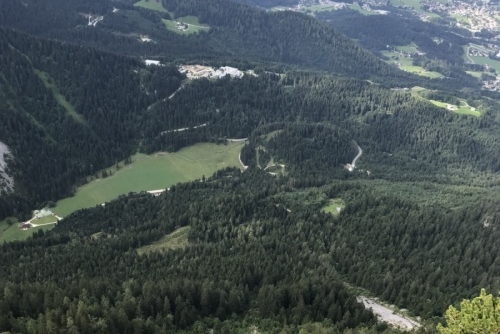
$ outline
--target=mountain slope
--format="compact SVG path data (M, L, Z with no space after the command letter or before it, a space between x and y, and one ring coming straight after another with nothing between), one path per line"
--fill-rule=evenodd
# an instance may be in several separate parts
M108 0L100 2L94 1L81 2L71 1L48 0L47 5L42 6L36 1L7 0L0 5L0 24L48 37L65 40L124 54L146 56L156 56L214 61L221 60L229 60L286 64L320 70L341 75L388 82L403 81L424 84L425 80L399 70L383 62L331 28L318 22L315 18L292 12L268 13L258 9L229 0L203 1L194 0L186 1L166 0L163 5L171 14L153 11L123 3ZM175 18L194 15L211 27L208 31L204 31L194 35L182 36L167 29L161 20L171 15ZM103 20L95 25L88 25L85 15L103 16ZM149 35L155 42L145 43L139 41L139 35ZM16 18L11 18L8 14L16 11ZM114 6L120 8L119 12L113 11Z
M158 91L164 94L175 90L180 83L180 75L176 70L165 68L146 69L144 65L133 59L102 53L94 50L48 41L36 39L2 28L0 39L0 82L1 88L0 111L0 141L9 146L13 158L8 167L9 173L16 179L15 195L21 196L32 205L39 205L47 200L53 200L68 194L77 180L132 154L141 135L138 126L147 107L156 98L148 94L148 90L154 91L152 84L156 70L166 77L155 84L164 86ZM12 213L4 203L0 217ZM19 209L18 205L11 206Z

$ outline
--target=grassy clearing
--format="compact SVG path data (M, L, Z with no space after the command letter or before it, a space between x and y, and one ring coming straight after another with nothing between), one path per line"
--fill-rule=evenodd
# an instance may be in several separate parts
M169 13L162 5L162 1L160 0L142 0L138 2L133 5L136 6L145 8L161 12L165 12Z
M190 226L184 226L186 227L179 228L173 232L165 236L153 244L144 246L138 249L137 250L139 254L143 254L148 252L157 251L162 251L173 250L181 248L184 248L188 246L188 238L190 230Z
M208 31L211 27L205 24L201 24L196 16L185 16L183 17L179 17L175 20L162 20L168 30L170 30L179 34L186 35L197 33L201 31ZM181 30L177 28L178 23L187 24L188 28L187 30Z
M386 60L387 63L394 64L402 70L413 73L415 74L432 78L441 78L444 76L437 72L428 71L422 67L413 65L413 59L410 57L406 57L395 51L380 51L383 55L389 58L389 60ZM404 52L416 52L415 46L398 46L397 48L404 51L400 49L413 50Z
M466 73L476 78L481 78L481 76L483 73L484 72L474 71L466 71Z
M323 212L332 214L334 216L338 216L343 209L344 209L346 204L345 203L341 198L333 198L335 199L330 199L329 204L324 207L320 210Z
M45 217L37 219L34 219L30 222L33 224L37 225L52 224L57 222L58 221L57 218L56 218L52 216L47 216L49 217Z
M57 87L54 83L53 79L45 72L34 70L39 77L42 81L45 87L51 90L54 96L60 105L65 109L69 116L81 124L88 125L86 121L83 116L78 113L73 106L66 99L60 92Z
M415 45L411 44L410 45L402 46L397 46L396 49L403 52L412 53L417 53L418 51L417 47Z
M379 15L375 12L369 11L363 8L356 2L354 2L354 3L350 5L350 8L357 11L362 14L365 15Z
M420 93L428 90L426 88L415 86L410 91L411 95L416 98L420 98L428 101L439 107L444 108L450 111L460 114L466 115L470 115L478 117L481 115L481 111L475 108L470 107L467 102L463 99L459 99L460 101L460 105L451 105L451 104L436 100L431 100L427 99L420 94Z
M428 100L431 102L435 105L442 108L452 111L459 114L468 115L479 117L482 114L477 109L473 109L463 100L461 100L461 104L459 106L446 103L440 101L432 100Z
M438 18L441 17L437 14L432 12L427 12L422 9L422 7L421 0L390 0L390 2L393 6L397 7L398 6L407 6L412 8L419 13L427 16L432 19Z
M183 35L187 35L197 33L201 31L208 31L210 28L210 26L204 24L200 24L198 18L194 16L187 16L183 17L176 18L176 21L162 19L163 22L167 28L167 29L179 34ZM179 23L183 23L188 25L188 30L181 30L177 28Z
M466 25L470 25L470 21L468 17L461 15L453 15L451 16L457 20L457 22L459 22Z
M335 10L335 7L331 5L327 4L320 4L316 5L308 6L304 7L305 10L309 10L313 12L329 11L334 10Z
M176 21L186 23L190 25L194 25L199 26L206 28L209 28L209 26L200 23L198 17L194 16L186 16L182 17L178 17L176 20Z
M128 193L167 188L179 182L186 182L201 178L204 175L208 177L218 170L227 167L240 166L238 156L244 143L229 143L225 145L219 145L208 143L203 143L182 149L174 153L160 153L152 155L137 154L132 157L132 164L125 166L120 162L121 168L106 178L95 180L79 188L74 196L59 201L52 211L58 215L64 217L79 209L96 206Z
M441 78L444 76L439 73L425 70L423 67L411 65L406 65L404 66L400 66L400 69L409 72L422 76L425 76L431 78Z
M395 6L406 6L411 7L418 11L419 12L423 12L421 8L421 5L419 0L390 0L390 3Z
M40 230L44 230L45 231L51 229L55 225L48 225L37 227L32 227L25 231L19 228L19 224L15 223L6 230L0 234L0 244L3 244L4 242L19 241L25 240L31 236L36 232Z

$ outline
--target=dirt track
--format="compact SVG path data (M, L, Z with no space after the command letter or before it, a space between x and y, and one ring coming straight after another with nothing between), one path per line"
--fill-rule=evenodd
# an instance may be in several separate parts
M371 309L378 319L403 330L411 331L412 330L421 327L421 324L407 317L397 314L392 310L378 303L376 300L362 296L357 297L358 302L363 302L366 309Z

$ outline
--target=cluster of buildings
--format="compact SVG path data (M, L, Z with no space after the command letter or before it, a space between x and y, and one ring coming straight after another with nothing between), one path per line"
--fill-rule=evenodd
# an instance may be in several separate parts
M222 78L228 75L234 78L241 78L246 73L251 74L255 74L251 71L244 72L238 69L233 67L225 66L215 69L213 67L200 65L182 65L178 68L181 73L185 73L187 77L191 79L206 78Z
M498 75L495 80L487 81L483 83L483 88L488 90L500 92L500 78Z

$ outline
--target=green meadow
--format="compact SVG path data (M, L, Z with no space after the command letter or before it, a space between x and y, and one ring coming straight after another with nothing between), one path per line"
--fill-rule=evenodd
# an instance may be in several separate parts
M346 204L345 203L341 198L333 198L335 199L330 199L329 203L324 207L322 209L323 212L330 213L334 216L338 216L343 209L344 209Z
M384 55L390 59L385 61L396 66L402 70L416 74L422 76L433 78L441 78L444 76L437 72L428 71L422 67L413 65L413 59L410 57L406 57L395 51L380 51ZM401 51L410 52L416 52L417 50L414 45L410 45L406 46L397 46L396 48Z
M186 247L188 244L188 238L190 230L190 226L184 226L186 227L179 228L173 232L165 236L159 240L149 245L144 246L138 249L137 250L139 254L142 254L153 251L160 251L173 250Z
M354 3L350 5L350 8L357 11L362 14L365 15L379 15L375 12L369 11L363 8L356 2L354 2Z
M49 209L60 217L64 217L79 209L87 208L99 205L131 192L165 189L180 182L186 182L210 176L218 170L228 167L241 167L239 160L239 154L244 143L240 142L233 142L223 145L218 145L211 143L202 143L187 147L173 153L161 152L151 155L137 154L132 157L132 163L127 165L121 162L117 165L101 171L96 174L100 177L104 171L110 176L97 178L78 188L74 196L63 199L57 202L56 207ZM40 229L47 230L53 227L54 217L47 217L31 221L34 225L48 224L23 231L16 220L10 227L6 220L0 222L0 244L5 241L24 240Z
M4 242L25 240L27 238L31 236L36 232L40 230L47 230L51 229L54 225L46 225L37 227L33 227L25 231L20 228L17 220L13 219L14 223L9 226L6 220L0 221L0 245L4 243Z
M456 113L466 115L470 115L478 117L481 115L480 111L474 108L474 109L469 106L468 106L466 102L461 100L461 104L459 106L455 105L453 105L439 101L433 100L428 100L431 102L435 105L442 108L452 111Z
M87 123L83 116L78 113L75 109L73 105L67 101L65 97L61 94L58 88L54 83L52 79L46 72L35 70L35 72L42 81L45 87L52 91L53 95L61 106L65 109L69 116L78 122L87 125Z
M168 12L163 6L161 0L142 0L138 2L133 5L136 6L145 8L161 12Z
M473 56L469 56L471 57L469 58L473 60L475 64L487 65L492 68L493 68L498 72L496 73L500 73L500 61L492 59L485 57Z
M151 155L137 154L132 157L132 163L128 165L119 164L120 168L107 169L106 173L113 175L103 178L98 178L77 189L75 195L59 201L52 211L62 217L66 216L79 209L91 207L107 202L129 192L137 192L150 190L165 189L179 182L186 182L201 178L203 175L209 177L218 170L227 167L240 166L239 155L243 143L229 143L225 145L218 145L210 143L203 143L185 148L173 153L162 152ZM97 174L102 176L102 171Z
M193 34L202 31L208 31L210 28L210 26L203 24L201 24L196 16L186 16L184 17L178 17L175 21L162 19L163 22L167 28L167 29L179 34L186 35ZM188 29L184 31L177 29L177 23L183 23L188 25Z
M478 117L481 115L481 111L468 105L467 101L463 99L459 98L460 102L460 105L454 105L437 100L433 100L425 98L421 93L428 91L426 88L415 86L410 91L411 95L416 98L420 98L428 101L432 103L438 107L443 108L456 113L466 115L470 115Z

